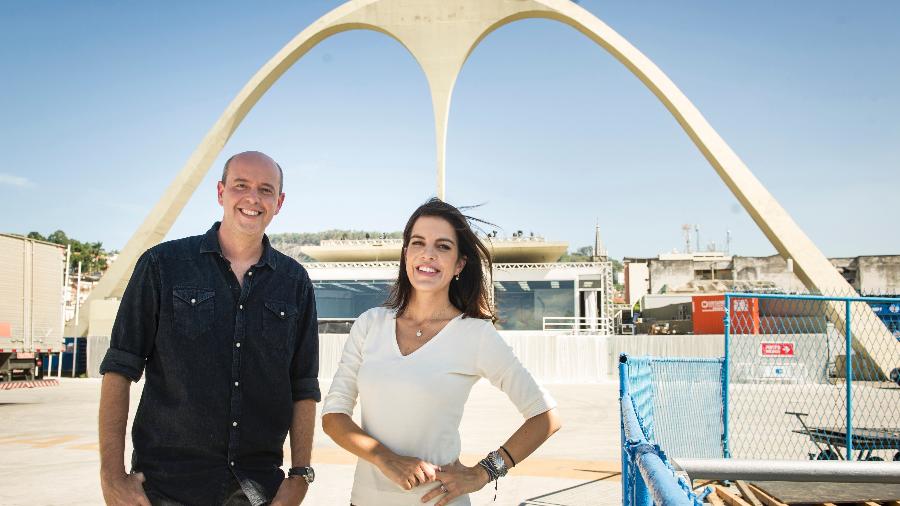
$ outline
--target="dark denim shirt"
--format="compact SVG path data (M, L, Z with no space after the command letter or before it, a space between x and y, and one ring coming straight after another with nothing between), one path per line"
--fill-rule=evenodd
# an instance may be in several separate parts
M132 429L133 447L132 470L144 472L148 487L184 504L216 504L224 484L236 479L253 504L260 504L273 498L282 480L283 446L291 424L294 400L311 399L319 402L317 317L312 283L301 264L272 248L265 237L263 256L245 274L242 287L220 249L217 222L206 234L159 244L142 254L125 291L112 331L111 345L101 365L100 373L115 372L137 382L146 367L146 381Z

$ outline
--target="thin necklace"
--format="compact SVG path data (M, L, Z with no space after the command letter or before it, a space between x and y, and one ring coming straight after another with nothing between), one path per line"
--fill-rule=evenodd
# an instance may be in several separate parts
M416 337L422 337L423 333L423 329L427 328L430 323L438 319L437 316L440 313L436 313L433 317L425 320L418 325L416 325L417 328L415 333ZM444 308L443 313L450 306Z

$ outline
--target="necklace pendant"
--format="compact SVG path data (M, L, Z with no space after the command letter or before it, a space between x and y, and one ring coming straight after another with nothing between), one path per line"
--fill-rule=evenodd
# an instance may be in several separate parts
M416 332L416 336L419 337L423 336L422 335L422 330L417 330Z

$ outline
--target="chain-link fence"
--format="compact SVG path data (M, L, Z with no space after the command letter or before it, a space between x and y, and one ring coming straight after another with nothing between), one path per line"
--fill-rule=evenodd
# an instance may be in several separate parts
M620 386L620 402L622 422L622 505L631 506L669 505L698 506L703 505L703 498L710 493L709 488L696 495L684 477L676 475L670 463L672 448L657 440L656 436L667 435L672 423L669 416L674 412L681 413L691 411L692 402L679 405L659 404L656 398L674 393L677 399L685 400L691 394L676 386L686 380L690 382L687 375L680 373L670 389L659 390L660 386L668 381L663 377L678 369L694 370L699 379L711 370L721 371L722 360L698 359L699 369L694 369L690 359L678 360L651 358L631 358L623 354L620 358L619 370ZM703 435L704 428L685 426L681 428L686 431L684 440ZM713 380L721 387L721 372ZM713 403L721 408L721 394ZM721 430L721 409L719 409L719 427ZM719 439L719 451L717 456L721 456L721 439ZM701 404L704 399L697 399Z
M721 458L723 454L723 359L701 358L629 357L627 371L631 395L648 441L660 445L671 458Z
M725 454L738 458L769 459L807 459L900 460L900 338L900 299L867 297L834 297L806 295L726 294L725 366L728 384L725 406Z

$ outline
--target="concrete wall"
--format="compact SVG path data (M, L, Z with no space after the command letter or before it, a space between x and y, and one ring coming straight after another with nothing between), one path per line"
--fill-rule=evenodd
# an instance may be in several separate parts
M673 288L681 286L689 282L694 280L694 268L692 260L679 260L663 261L655 260L650 262L649 268L650 276L650 294L658 294L664 287Z
M618 380L618 357L622 352L633 356L696 357L722 358L724 351L724 337L720 335L687 335L585 336L555 335L539 331L529 332L502 332L503 336L518 358L540 383L581 384L601 383ZM319 349L319 380L330 381L335 374L348 334L321 334ZM88 377L99 377L99 365L109 346L109 337L93 336L88 339Z
M855 290L859 291L858 274L858 265L857 258L832 258L828 260L842 276Z
M891 295L900 294L900 255L886 255L828 259L831 263L851 286L862 294L875 295ZM778 289L787 292L806 292L807 288L794 273L787 270L787 261L779 255L763 257L749 257L733 256L729 270L721 261L716 263L717 277L728 278L729 271L734 281L766 281L774 283ZM671 289L681 287L690 282L703 279L704 272L709 269L710 262L686 260L650 259L648 263L649 278L649 293L656 294L664 287ZM641 285L634 285L627 293L632 301L640 298ZM629 284L635 284L632 280L629 275ZM628 264L634 266L640 264Z
M110 336L120 302L118 299L106 299L104 300L96 300L90 301L90 306L88 332L88 336Z
M87 362L86 376L92 378L98 378L102 377L99 371L102 362L110 345L110 337L106 336L90 336L86 338L87 340Z
M853 286L863 294L885 295L890 294L900 294L900 254L890 256L862 256L857 258L857 283Z
M610 362L606 336L589 336L555 335L538 331L514 331L501 333L505 340L512 347L515 354L536 379L541 383L553 383L584 384L606 382L617 378L617 367L608 368ZM319 379L330 380L336 371L347 336L346 334L321 334L320 339L320 362Z
M779 254L766 257L743 257L737 256L733 257L733 274L735 280L762 281L772 281L781 289L787 291L800 291L804 289L804 285L794 273L787 271L787 262Z
M732 383L760 383L773 382L827 384L835 371L835 357L844 347L844 339L831 328L822 333L810 333L786 335L740 335L732 337L730 353L731 358L730 371ZM760 350L762 342L792 343L794 350L794 356L786 357L761 356Z
M649 268L647 263L637 262L626 262L624 266L625 290L626 303L633 305L644 295L649 293Z

